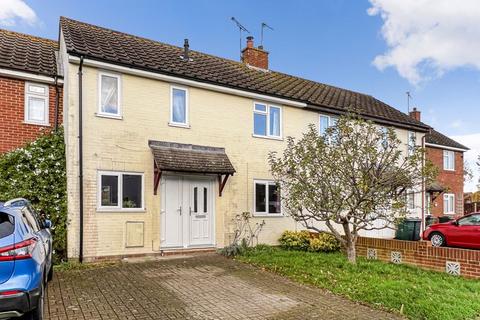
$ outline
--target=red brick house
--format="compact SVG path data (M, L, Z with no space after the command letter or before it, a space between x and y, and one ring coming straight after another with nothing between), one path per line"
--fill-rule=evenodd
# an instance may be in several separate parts
M426 214L436 217L440 217L445 215L452 216L463 215L464 209L464 197L463 193L464 187L464 153L470 149L437 131L433 129L425 136L426 158L429 160L438 168L438 175L435 183L427 186L426 191ZM420 111L414 108L410 115L420 122Z
M50 130L61 124L62 114L61 110L62 100L62 79L57 76L56 52L59 44L55 41L0 29L0 149L0 153L7 152L23 145L28 141L34 140L43 130Z

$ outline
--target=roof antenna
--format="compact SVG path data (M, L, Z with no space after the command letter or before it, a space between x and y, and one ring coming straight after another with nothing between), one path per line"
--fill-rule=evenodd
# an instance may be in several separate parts
M406 92L407 98L407 110L409 114L410 111L410 101L412 98L411 93L410 95L410 91L408 91Z
M275 30L270 26L268 25L264 22L262 22L261 27L261 40L260 49L263 49L264 32L264 28L267 28L273 31Z
M250 31L247 30L235 17L231 17L231 20L235 22L235 23L239 29L240 43L240 60L241 58L242 40L242 31L244 31L250 34Z

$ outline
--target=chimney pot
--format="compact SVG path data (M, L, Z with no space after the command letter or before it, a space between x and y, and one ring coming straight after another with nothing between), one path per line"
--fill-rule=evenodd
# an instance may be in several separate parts
M190 57L189 59L189 41L188 39L184 39L184 52L181 58L184 60L189 61Z
M247 41L246 46L242 51L242 57L241 59L243 63L259 68L264 69L268 69L268 52L263 49L263 45L257 48L254 47L254 36L246 36Z

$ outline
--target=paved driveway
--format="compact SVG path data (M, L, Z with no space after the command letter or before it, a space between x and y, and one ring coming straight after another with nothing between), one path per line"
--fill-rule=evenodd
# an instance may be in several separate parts
M47 319L53 320L62 319L227 319L393 319L397 316L362 306L324 291L292 282L287 279L223 257L215 254L206 254L190 257L163 258L152 261L134 263L130 262L106 267L56 273L54 280L49 284L48 293Z

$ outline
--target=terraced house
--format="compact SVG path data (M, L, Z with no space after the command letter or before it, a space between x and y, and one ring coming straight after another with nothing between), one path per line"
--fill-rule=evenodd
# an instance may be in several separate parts
M57 76L56 55L58 48L58 42L52 40L0 29L0 113L1 117L0 134L0 154L22 146L27 142L35 139L44 130L49 130L57 126L61 119L62 79Z
M253 223L265 220L266 224L260 236L260 242L275 243L283 230L302 228L283 213L278 190L269 172L267 157L270 151L283 151L287 136L299 137L309 124L314 124L322 131L353 107L364 117L384 126L393 126L408 152L409 142L423 145L428 126L371 96L284 74L268 69L269 53L263 48L254 46L253 38L248 38L241 63L191 50L188 43L178 47L65 18L60 19L60 50L61 72L65 80L64 120L66 129L69 220L68 247L69 257L90 260L171 251L222 247L230 242L234 231L233 217L247 211L253 214ZM412 215L421 217L422 207L412 208ZM422 203L421 192L415 195L417 203ZM376 236L392 236L389 230Z

